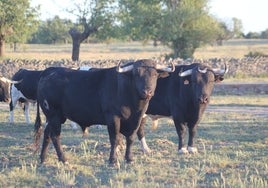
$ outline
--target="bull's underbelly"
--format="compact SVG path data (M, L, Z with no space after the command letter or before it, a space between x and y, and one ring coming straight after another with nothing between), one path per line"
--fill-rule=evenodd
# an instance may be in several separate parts
M149 106L149 107L146 112L147 115L154 115L165 116L169 117L167 116L171 116L170 110L166 108L160 107L155 107Z
M82 111L65 111L64 114L65 117L77 123L82 126L89 126L98 124L105 125L106 125L105 116L104 117L103 113L97 113L93 111L91 112L89 112L86 110Z

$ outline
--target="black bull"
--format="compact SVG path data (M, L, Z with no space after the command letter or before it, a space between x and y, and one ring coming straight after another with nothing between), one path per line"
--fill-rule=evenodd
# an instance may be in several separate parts
M152 60L140 60L121 67L120 64L116 67L91 71L82 71L63 68L48 68L42 74L38 85L37 96L38 105L40 105L46 117L47 123L44 133L43 143L40 156L41 162L45 161L46 156L49 143L52 141L57 153L59 161L66 162L66 158L63 152L60 141L61 125L67 118L79 124L84 131L87 127L94 124L102 124L107 125L111 147L109 162L114 165L118 162L116 149L120 141L121 133L126 137L126 149L125 158L128 163L132 161L131 149L135 135L140 124L142 117L147 109L149 100L153 96L158 78L168 76L168 72L174 71L174 65L171 67L161 66ZM39 142L41 130L40 114L38 109L35 127L36 135L36 142Z
M157 86L155 92L155 94L150 101L146 114L150 116L156 116L172 117L175 125L179 140L178 139L179 144L178 147L179 153L186 153L190 152L193 153L197 152L197 148L194 147L194 140L197 130L197 126L200 121L204 111L209 103L211 94L214 87L214 84L223 80L224 75L227 71L226 64L224 70L211 68L200 64L193 64L189 65L176 66L175 71L171 73L169 77L157 80ZM144 135L144 130L145 118L143 118L141 125L137 133L138 137L141 141L144 152L149 153L150 150L146 143ZM184 138L186 134L186 129L188 126L188 133L189 137L188 142L188 146L186 149L184 142Z

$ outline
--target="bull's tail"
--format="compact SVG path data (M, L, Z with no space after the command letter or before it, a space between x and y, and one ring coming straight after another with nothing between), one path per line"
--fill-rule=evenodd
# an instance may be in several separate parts
M35 122L34 129L34 139L35 151L36 153L39 149L40 145L40 140L42 133L42 124L40 116L40 112L39 103L37 100L37 110Z

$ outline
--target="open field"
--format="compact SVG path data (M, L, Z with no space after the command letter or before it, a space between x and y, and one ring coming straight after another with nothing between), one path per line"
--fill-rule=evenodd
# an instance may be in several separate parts
M223 58L242 58L250 52L259 52L268 55L268 40L257 40L259 39L245 40L247 39L241 40L238 39L236 40L225 41L222 46L207 46L197 49L196 53L195 54L195 58L204 58L202 59L211 58L216 58L214 57Z
M25 124L23 114L19 108L15 110L15 125L7 123L8 115L8 104L0 103L0 188L5 187L120 187L149 187L238 187L268 187L268 126L268 95L245 94L241 96L233 95L218 95L213 95L211 103L205 114L199 127L196 142L199 152L195 155L178 155L177 150L177 135L172 122L167 119L162 119L157 130L153 131L150 128L150 120L146 126L147 142L153 151L152 155L144 155L137 140L133 149L135 163L130 165L123 161L124 150L120 159L121 168L109 167L108 161L110 149L108 134L106 127L99 129L93 126L90 129L89 137L83 139L80 131L74 132L70 127L68 121L62 128L62 144L69 161L69 165L64 165L57 160L55 150L51 144L47 163L43 166L39 162L39 153L33 154L32 146L33 140L33 122L30 126ZM81 44L80 60L119 59L132 59L157 57L169 53L169 49L162 46L154 47L150 44L143 45L135 42L128 44L124 43L98 44ZM227 41L223 46L215 47L205 47L196 51L195 58L231 58L241 58L247 53L256 51L268 54L268 40L238 41ZM21 45L18 52L14 53L11 49L6 48L6 58L51 60L71 59L71 45ZM263 74L257 77L250 78L242 72L236 77L227 79L222 83L229 82L259 82L267 84L268 80L267 74ZM31 120L35 119L35 107L31 107ZM24 65L19 63L15 66L11 65L9 69L20 68ZM8 72L6 67L2 71Z
M256 52L268 55L268 40L243 40L235 40L225 41L222 46L207 46L197 49L194 55L197 60L202 62L203 60L207 61L210 66L212 64L209 59L213 61L217 58L219 66L224 61L229 65L229 72L226 76L227 79L223 82L230 82L234 83L239 82L248 82L252 83L256 82L261 83L268 83L268 57L265 57L258 59L251 58L251 60L244 58L247 54ZM1 60L0 58L0 73L9 78L20 68L37 69L44 69L44 61L53 61L70 62L69 66L74 67L80 66L77 63L71 62L71 54L72 47L71 44L42 45L19 44L17 52L12 52L13 49L6 45L6 56ZM162 57L170 53L170 49L160 45L155 48L151 42L143 44L140 42L130 42L126 43L120 42L112 42L108 44L102 43L81 44L80 53L80 63L88 65L86 62L113 61L115 62L119 60L126 59L157 58ZM30 65L32 64L28 61L36 61L40 63ZM10 58L10 63L5 64L4 61ZM20 62L13 62L11 61L20 59ZM26 60L27 66L22 65ZM57 66L60 64L52 65L53 66ZM67 64L62 65L66 66Z
M161 45L154 47L151 42L143 44L140 42L132 42L128 43L118 42L112 42L108 44L100 43L82 44L80 48L80 60L118 59L130 59L151 58L156 57L163 56L170 53L170 49ZM222 46L206 46L199 49L198 48L194 56L199 59L201 58L205 59L218 57L216 58L242 58L250 52L260 52L264 54L268 55L268 40L255 40L232 40L224 42ZM52 45L37 45L21 44L18 48L17 52L13 52L13 49L6 45L6 57L10 58L29 59L51 59L55 60L64 59L71 59L72 44Z
M113 59L134 59L149 58L158 57L166 54L170 50L166 47L161 46L157 47L153 47L151 43L144 45L139 42L125 43L116 42L109 44L99 43L85 44L81 44L80 51L80 60L88 60ZM50 59L54 60L67 59L71 59L72 48L72 44L52 45L32 45L24 44L19 48L18 52L12 52L12 49L6 49L6 56L10 58L29 59Z
M268 187L268 151L267 147L268 141L268 95L222 96L214 95L210 104L198 129L196 144L199 149L199 153L195 155L177 155L177 137L173 124L167 119L162 119L157 131L150 130L150 125L146 126L147 141L154 153L148 156L143 154L137 139L133 148L135 163L130 165L126 164L123 159L123 150L121 158L121 168L117 169L108 165L109 147L107 128L99 129L95 127L90 127L90 134L88 138L82 138L80 132L73 132L67 124L62 127L62 143L70 164L64 165L57 161L56 153L51 144L49 151L48 162L44 165L40 165L38 155L33 153L31 145L33 141L33 125L24 125L24 119L20 109L15 110L15 118L18 122L13 125L6 123L8 115L8 105L1 103L0 108L0 187L151 187L251 187ZM33 121L35 112L31 110L31 116Z

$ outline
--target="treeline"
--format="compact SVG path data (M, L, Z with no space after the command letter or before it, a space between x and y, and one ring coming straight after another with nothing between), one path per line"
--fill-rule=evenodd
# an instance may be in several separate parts
M77 27L77 23L75 23L68 19L61 19L58 15L53 18L45 21L41 21L38 27L37 31L32 34L27 41L27 43L32 44L65 44L73 42L69 33L70 28ZM226 23L222 23L223 25L222 27L225 28L225 33L227 33L225 38L220 38L223 40L227 40L236 38L253 39L268 39L268 28L264 31L260 32L249 32L245 34L240 31L236 34L225 26L224 25ZM84 41L85 42L98 42L99 38L98 36L91 36L91 37ZM116 32L114 33L119 35L118 36L114 36L115 38L120 39L120 32ZM137 38L132 38L132 40L139 40L138 36Z
M179 57L185 59L193 57L195 50L201 46L209 44L213 45L217 44L221 46L222 42L234 38L257 38L256 34L250 33L245 35L241 32L243 27L241 19L233 18L229 24L219 20L210 14L208 7L208 0L178 0L180 1L150 0L139 1L133 0L86 0L81 4L74 3L67 12L76 16L76 22L66 19L62 19L58 16L48 20L42 21L39 18L39 11L38 7L34 8L30 7L30 0L22 0L18 1L8 0L0 0L0 57L4 55L4 43L13 44L15 52L17 44L24 43L52 44L59 43L72 43L72 60L77 61L79 57L80 43L92 40L96 42L103 41L117 40L126 41L140 41L142 42L153 41L155 45L161 44L171 49L171 53L166 55L166 59ZM259 35L266 39L267 32L264 32Z
M245 35L243 35L244 38L249 39L268 39L268 29L264 30L266 31L258 32L250 32Z

